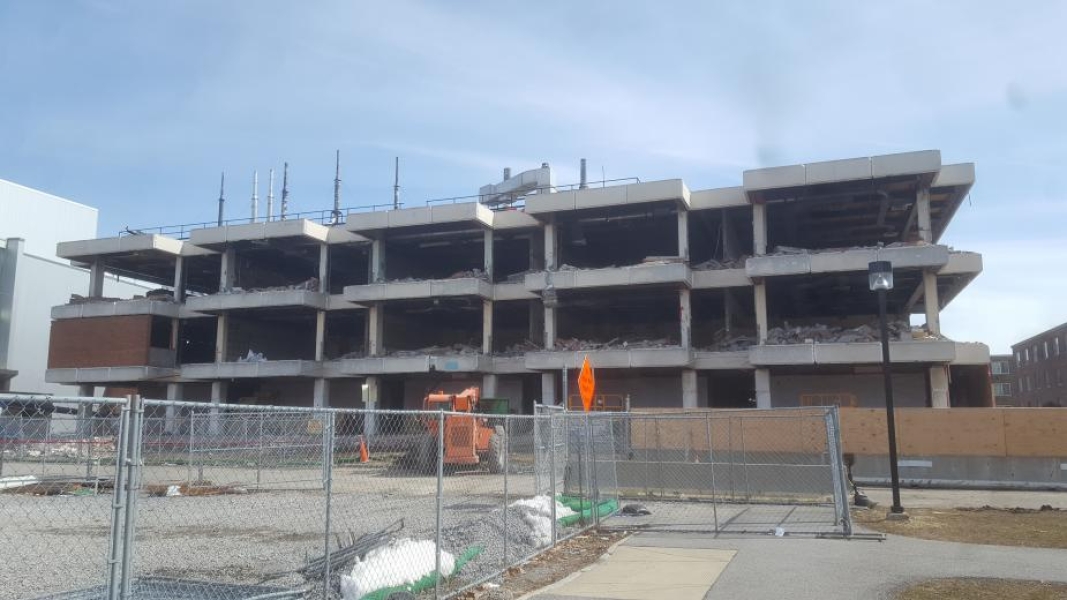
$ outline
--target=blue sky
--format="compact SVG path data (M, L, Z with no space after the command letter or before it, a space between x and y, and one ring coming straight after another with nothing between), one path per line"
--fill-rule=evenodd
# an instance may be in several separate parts
M932 148L941 149L944 162L976 162L978 181L943 241L985 254L985 271L943 314L945 332L958 339L983 341L1002 352L1013 342L1066 320L1064 167L1067 163L1066 2L995 3L591 2L114 2L103 0L36 2L0 1L0 177L98 207L102 236L131 227L213 220L219 172L227 171L230 217L246 213L252 173L290 162L293 211L330 206L334 149L342 150L343 205L350 206L390 202L393 156L401 156L403 199L411 205L427 198L476 193L478 186L497 180L503 166L521 170L550 161L562 183L576 179L578 158L587 156L592 173L609 177L684 178L691 189L738 185L745 168Z

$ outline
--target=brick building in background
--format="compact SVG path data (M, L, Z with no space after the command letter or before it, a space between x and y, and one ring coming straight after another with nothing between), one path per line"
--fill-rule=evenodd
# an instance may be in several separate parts
M994 402L996 406L1016 406L1017 400L1014 395L1015 386L1015 370L1014 357L1010 355L992 355L990 367L993 385Z
M1012 346L1015 367L1015 406L1067 406L1067 386L1064 381L1067 377L1067 322L1018 343Z

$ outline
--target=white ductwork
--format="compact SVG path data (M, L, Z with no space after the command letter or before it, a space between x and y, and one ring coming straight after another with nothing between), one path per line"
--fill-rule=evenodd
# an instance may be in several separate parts
M482 186L479 191L481 203L492 206L511 203L526 195L542 193L550 193L554 191L554 181L548 163L543 163L540 168L522 172L505 179L499 183Z

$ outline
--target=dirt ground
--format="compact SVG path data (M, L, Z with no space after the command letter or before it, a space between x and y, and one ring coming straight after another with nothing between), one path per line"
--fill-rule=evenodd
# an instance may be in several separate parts
M927 581L909 587L901 591L895 598L901 600L1000 600L1009 598L1019 600L1067 600L1067 584L1014 580L952 578Z
M1048 548L1067 548L1067 511L1046 506L1041 509L998 509L987 507L972 509L908 509L909 521L886 521L886 507L880 506L869 510L857 510L853 512L854 522L861 527L880 532L924 539L967 543Z
M503 582L499 587L484 586L459 597L463 600L505 600L518 597L551 584L593 563L606 553L609 548L629 535L628 533L591 531L576 536L537 556L525 564L511 568L505 574Z

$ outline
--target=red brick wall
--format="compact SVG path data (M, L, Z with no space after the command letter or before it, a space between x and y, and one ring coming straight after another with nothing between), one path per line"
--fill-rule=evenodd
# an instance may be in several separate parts
M77 368L131 366L143 366L148 364L148 358L152 316L143 315L108 317L58 320L52 322L50 338L48 368Z

